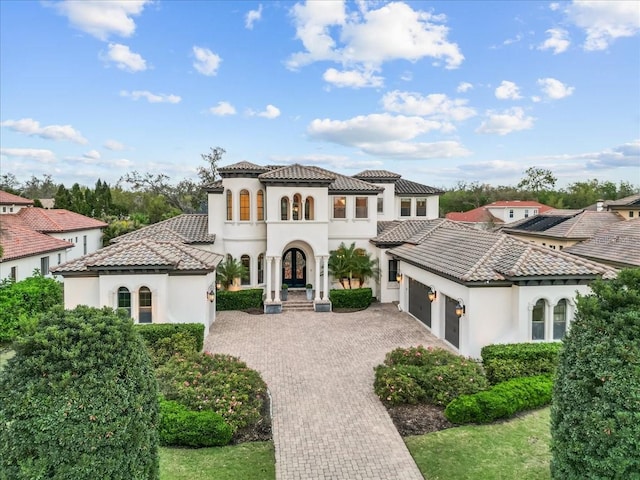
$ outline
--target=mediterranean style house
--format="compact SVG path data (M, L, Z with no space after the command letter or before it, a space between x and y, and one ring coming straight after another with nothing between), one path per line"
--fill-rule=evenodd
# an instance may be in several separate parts
M593 278L615 276L614 269L561 252L554 252L500 233L483 232L449 220L437 218L441 190L404 179L398 174L383 170L366 170L350 177L311 165L262 166L245 161L219 168L220 179L208 187L208 214L183 214L117 238L106 248L50 269L65 280L65 305L68 309L80 304L126 308L136 322L203 322L206 332L215 320L216 268L226 256L239 260L249 271L240 288L262 288L265 313L276 314L288 307L281 294L282 284L294 289L313 285L312 305L315 311L330 311L329 291L343 286L331 276L328 267L329 254L343 243L363 249L379 262L380 275L367 283L380 302L394 302L462 354L478 356L481 346L500 341L543 341L561 338L572 318L576 292L586 293Z

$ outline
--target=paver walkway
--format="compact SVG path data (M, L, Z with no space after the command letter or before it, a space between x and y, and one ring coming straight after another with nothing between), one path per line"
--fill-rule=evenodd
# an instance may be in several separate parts
M425 345L444 346L415 320L392 304L377 304L364 311L346 314L305 312L301 313L289 312L276 315L251 315L241 312L219 312L205 344L206 351L236 355L259 372L268 385L272 398L272 424L276 461L276 476L278 480L397 480L424 479L419 471L385 409L373 392L374 367L383 361L385 353L398 346Z

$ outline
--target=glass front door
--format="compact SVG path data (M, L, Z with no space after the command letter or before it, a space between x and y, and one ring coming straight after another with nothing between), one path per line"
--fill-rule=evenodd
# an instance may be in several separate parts
M306 258L304 253L301 249L293 248L286 251L283 257L282 268L282 283L294 288L299 287L305 287L306 283Z

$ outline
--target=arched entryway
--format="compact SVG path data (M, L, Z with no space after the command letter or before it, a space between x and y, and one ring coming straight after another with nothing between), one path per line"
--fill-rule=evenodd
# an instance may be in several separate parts
M287 284L290 288L305 287L307 270L306 265L306 256L304 252L297 248L291 248L284 252L282 259L282 284Z

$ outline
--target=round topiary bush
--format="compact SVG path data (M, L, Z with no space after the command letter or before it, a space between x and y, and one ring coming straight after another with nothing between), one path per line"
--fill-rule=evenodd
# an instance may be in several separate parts
M158 479L158 418L157 385L146 348L134 329L130 319L107 308L78 307L74 310L53 309L42 317L34 334L15 340L16 354L0 375L0 479L40 479L48 478L81 480Z
M592 285L593 295L579 297L576 317L564 341L564 347L561 351L553 395L551 414L552 453L551 470L553 479L623 479L640 478L640 269L622 270L614 281L595 281Z

